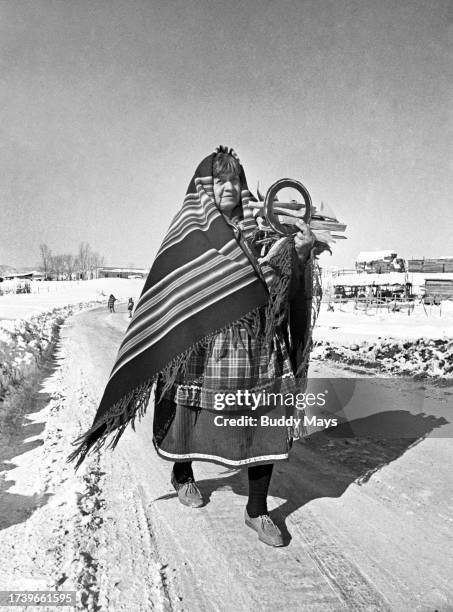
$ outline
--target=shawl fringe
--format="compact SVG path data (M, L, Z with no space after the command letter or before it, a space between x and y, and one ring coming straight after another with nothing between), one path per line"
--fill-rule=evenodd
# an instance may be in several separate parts
M312 277L311 295L310 297L311 303L310 320L305 344L297 370L295 374L296 378L304 378L304 392L307 384L307 375L309 363L309 359L313 346L313 331L320 309L322 297L321 270L317 262L314 258L312 253L311 259Z
M288 299L292 269L292 254L294 247L294 238L288 238L276 255L270 259L269 264L276 272L277 277L272 284L269 294L269 300L266 309L264 336L266 342L271 342L274 334L277 327L283 325L287 318L289 307Z
M114 449L127 426L130 423L135 432L135 420L137 416L141 419L145 414L151 393L154 380L150 379L123 397L108 410L101 420L92 425L92 427L83 434L74 440L70 445L78 447L66 458L66 463L70 463L77 459L75 466L75 472L84 460L87 454L92 454L101 449L105 444L108 437L111 433L116 432L114 437L106 448Z

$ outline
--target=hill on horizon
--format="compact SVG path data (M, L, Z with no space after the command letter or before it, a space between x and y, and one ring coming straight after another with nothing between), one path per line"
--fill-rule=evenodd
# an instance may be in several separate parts
M18 273L18 271L15 267L7 265L0 265L0 275L5 274Z

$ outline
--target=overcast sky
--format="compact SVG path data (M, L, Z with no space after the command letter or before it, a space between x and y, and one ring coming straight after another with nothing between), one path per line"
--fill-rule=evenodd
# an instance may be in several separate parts
M0 264L35 265L39 260L39 242L46 242L55 253L75 252L80 241L87 241L113 265L149 266L174 213L179 209L196 164L220 143L236 148L253 191L258 179L264 188L280 177L297 178L307 186L315 203L325 199L348 226L348 240L337 243L333 257L322 255L323 265L351 266L359 250L395 248L402 257L453 255L452 170L452 89L451 4L450 0L228 0L98 0L34 1L2 0L0 7L1 92L0 109Z

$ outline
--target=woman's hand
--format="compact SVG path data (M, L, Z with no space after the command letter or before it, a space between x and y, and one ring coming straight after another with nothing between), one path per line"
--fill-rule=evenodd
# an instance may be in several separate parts
M294 239L296 251L301 261L305 261L308 257L311 249L315 243L316 239L313 233L307 224L301 219L298 219L295 225L300 230L295 234Z
M305 262L308 258L311 250L316 240L315 236L308 226L303 220L299 219L295 224L299 231L294 236L294 242L296 251L301 262ZM259 263L261 264L269 262L280 250L289 238L285 235L274 243L265 257L259 258Z

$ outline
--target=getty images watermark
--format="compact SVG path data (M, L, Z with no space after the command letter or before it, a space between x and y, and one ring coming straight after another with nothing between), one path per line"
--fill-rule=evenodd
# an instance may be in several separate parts
M214 410L222 410L237 407L254 411L263 406L277 406L294 407L300 410L308 408L323 408L326 404L327 391L315 393L279 393L263 391L255 392L247 390L238 390L234 392L214 394ZM250 415L243 415L235 417L220 415L214 417L214 425L219 426L259 426L269 427L292 426L299 427L300 425L326 428L338 426L338 418L321 418L315 415L309 416L305 414L299 418L292 416L271 417L267 415L261 415L257 417Z

